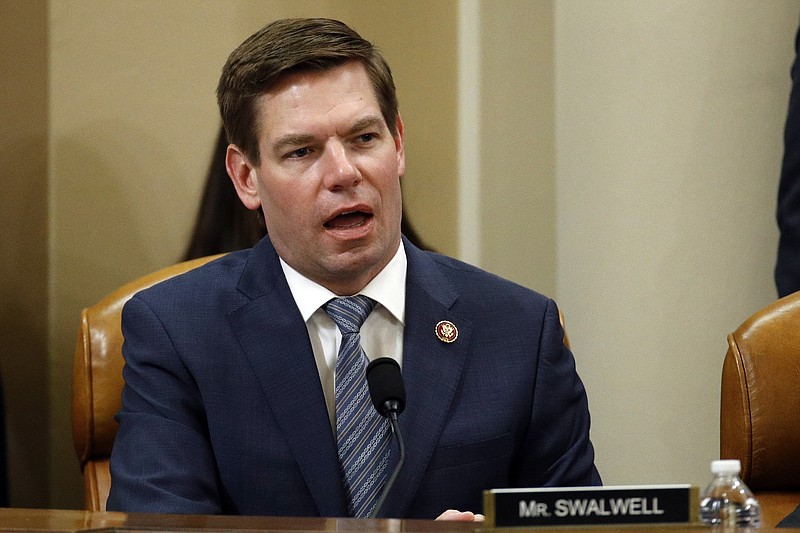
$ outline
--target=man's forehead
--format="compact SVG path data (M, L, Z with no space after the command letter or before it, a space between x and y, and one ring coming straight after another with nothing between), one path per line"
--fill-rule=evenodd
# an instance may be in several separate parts
M256 101L259 133L271 138L281 137L287 134L304 134L317 127L332 126L341 131L353 131L367 126L374 127L382 126L387 128L378 100L362 66L363 78L362 80L356 71L347 73L332 71L294 74L278 86L262 93Z
M357 60L352 60L331 67L320 69L304 69L289 71L273 82L270 87L262 92L259 100L270 99L293 93L298 93L302 88L310 86L348 83L352 85L357 85L365 90L377 101L378 97L373 86L366 67L363 63Z

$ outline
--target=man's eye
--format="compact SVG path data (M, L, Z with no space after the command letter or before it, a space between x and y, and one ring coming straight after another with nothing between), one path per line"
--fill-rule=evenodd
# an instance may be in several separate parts
M374 140L377 136L373 133L364 133L366 134L362 134L359 136L359 140L364 143L370 142Z
M306 156L310 153L310 149L306 147L302 148L300 148L291 152L286 156L289 158L301 158Z

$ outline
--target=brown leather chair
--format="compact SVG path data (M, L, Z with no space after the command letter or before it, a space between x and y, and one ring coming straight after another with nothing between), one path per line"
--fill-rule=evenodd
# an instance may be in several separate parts
M114 417L121 405L122 377L123 358L122 353L121 313L123 305L138 291L197 267L219 256L217 255L176 264L126 284L82 312L74 360L73 375L72 420L74 446L84 478L84 501L86 510L104 511L110 487L109 460L117 429Z
M571 345L566 331L565 323L565 319L563 313L559 308L559 319L563 332L563 342L565 346L569 349L571 349Z
M777 301L754 314L728 336L728 349L724 362L722 376L720 434L720 459L740 459L742 467L741 478L754 491L762 506L762 518L765 526L773 527L800 504L800 291Z

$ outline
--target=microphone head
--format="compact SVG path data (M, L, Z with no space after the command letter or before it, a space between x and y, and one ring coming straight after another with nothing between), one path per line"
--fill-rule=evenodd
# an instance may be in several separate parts
M404 410L406 398L404 384L399 365L394 359L387 357L381 357L370 362L366 371L366 377L372 402L379 413L383 416L387 416L389 411L395 411L398 415Z

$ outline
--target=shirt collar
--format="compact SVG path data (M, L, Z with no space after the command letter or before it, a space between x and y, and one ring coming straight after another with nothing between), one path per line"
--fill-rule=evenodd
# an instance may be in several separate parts
M406 274L407 270L407 259L402 241L396 253L390 262L358 293L370 297L388 310L399 322L404 323ZM338 297L333 292L304 276L287 264L281 257L280 263L292 294L305 322L323 305L331 299Z

